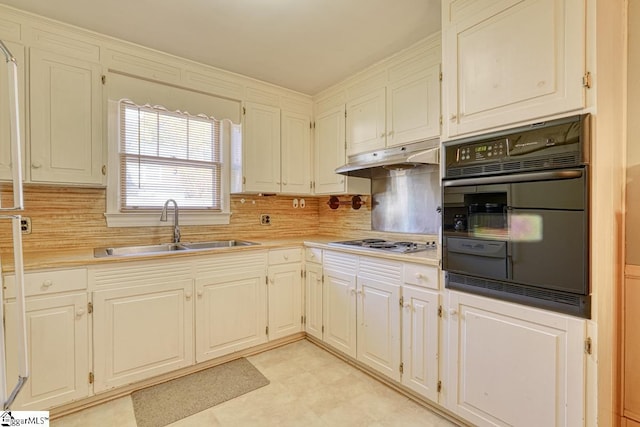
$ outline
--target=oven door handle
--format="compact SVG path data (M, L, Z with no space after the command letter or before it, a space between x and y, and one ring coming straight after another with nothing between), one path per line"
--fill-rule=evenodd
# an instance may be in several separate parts
M452 180L443 180L441 184L445 187L465 186L487 184L496 184L541 181L555 180L574 179L583 177L584 169L565 169L559 170L539 172L522 173L510 175L506 175L483 177L468 178Z

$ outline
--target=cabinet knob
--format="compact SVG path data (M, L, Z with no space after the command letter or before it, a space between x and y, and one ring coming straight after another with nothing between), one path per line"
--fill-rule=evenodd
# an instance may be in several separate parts
M50 280L45 280L44 282L43 280L42 287L44 288L48 288L52 286L53 284L54 283Z
M281 185L281 182L279 181L276 182L277 185Z
M78 310L77 308L76 315L78 317L82 317L85 313L85 312L84 308L79 308Z
M341 179L340 182L340 184L344 184L344 179Z
M351 288L350 291L351 294L354 295L355 295L356 291L354 288Z
M198 292L197 290L197 295L200 299L203 295L203 291L201 290L200 290Z
M387 134L389 137L393 136L394 132L393 130L389 131Z
M412 307L410 303L406 303L402 306L406 309L409 309L409 311Z
M185 293L185 296L186 300L190 300L192 296L192 292L190 291L189 291Z
M283 180L282 185L287 185L287 183L288 182L284 181Z
M452 316L456 316L458 315L458 311L454 309L450 309L449 312L450 315Z
M288 255L283 255L284 260L288 260L289 259Z
M419 280L423 280L424 278L423 274L419 273L416 273L415 276L416 279Z
M455 114L451 114L450 117L450 121L455 121L457 119L457 115Z
M37 169L42 167L42 164L39 162L32 162L32 168Z
M384 138L386 134L384 133L386 132L382 132L380 135L380 138Z

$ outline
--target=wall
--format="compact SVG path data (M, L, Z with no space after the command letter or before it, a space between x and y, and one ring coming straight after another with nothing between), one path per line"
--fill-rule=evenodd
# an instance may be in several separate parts
M329 197L305 197L306 208L292 209L293 196L274 196L262 197L254 195L231 196L231 209L233 213L229 225L213 226L181 226L182 241L200 241L216 239L238 239L291 237L318 234L336 236L343 239L370 237L379 237L400 240L436 240L437 236L393 234L371 231L371 216L369 201L357 211L346 205L332 211L327 204ZM105 188L90 188L35 185L25 185L25 210L23 215L32 218L32 233L23 237L24 252L47 250L57 250L158 243L170 241L172 236L171 227L141 227L107 228L104 216L106 201ZM0 227L0 256L11 251L10 229L8 222L1 222ZM10 205L11 188L5 183L0 185L3 204ZM272 226L263 226L258 223L260 213L269 213L272 218ZM350 201L350 196L339 196L342 201ZM170 216L168 225L172 224Z
M105 188L86 188L34 185L25 185L25 210L23 215L32 218L32 234L23 236L24 253L32 251L98 247L166 242L172 239L171 227L141 227L107 228L104 216L105 208ZM293 210L291 197L278 196L262 197L250 195L244 197L232 196L231 201L232 216L229 225L219 226L181 226L182 241L197 241L232 238L236 239L282 237L316 233L318 229L318 200L313 198L305 198L306 208ZM8 222L2 222L0 230L0 255L10 250L10 230ZM258 223L260 213L269 213L272 218L272 226L263 226ZM8 185L2 184L2 200L8 204L11 193ZM170 216L168 225L172 224Z

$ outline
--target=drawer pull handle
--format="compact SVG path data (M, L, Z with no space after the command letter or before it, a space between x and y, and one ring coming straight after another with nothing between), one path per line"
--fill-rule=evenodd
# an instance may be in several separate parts
M51 287L53 284L54 283L50 280L46 280L42 283L42 287L47 288Z

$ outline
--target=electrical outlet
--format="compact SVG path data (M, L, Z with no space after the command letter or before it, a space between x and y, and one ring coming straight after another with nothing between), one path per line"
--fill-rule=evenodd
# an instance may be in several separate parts
M31 218L29 217L22 217L21 220L21 230L22 234L31 234Z
M260 224L263 225L271 225L271 218L269 214L261 214L260 217Z

